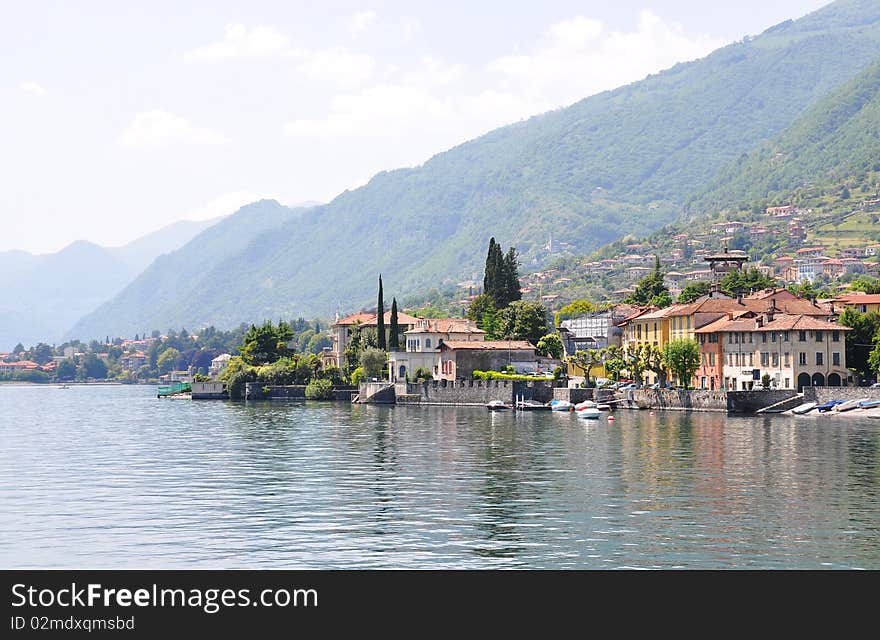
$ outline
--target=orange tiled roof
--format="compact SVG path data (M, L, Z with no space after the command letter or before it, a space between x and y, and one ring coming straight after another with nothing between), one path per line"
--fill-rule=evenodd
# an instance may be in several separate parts
M513 340L511 341L448 341L443 343L440 349L465 350L533 350L537 349L529 341L521 341Z
M378 314L374 313L356 313L334 322L333 326L346 326L360 323L367 326L376 326ZM414 317L402 312L398 312L398 325L416 325L421 318ZM386 327L390 326L391 312L387 310L384 315L384 322Z
M459 333L484 334L485 332L477 327L472 321L466 319L456 318L450 319L431 319L419 320L416 327L406 332L407 334L414 333Z

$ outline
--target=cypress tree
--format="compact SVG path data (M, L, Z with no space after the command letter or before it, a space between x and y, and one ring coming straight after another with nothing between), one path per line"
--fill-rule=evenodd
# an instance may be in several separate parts
M490 239L485 266L483 284L483 292L488 295L492 295L492 291L495 281L495 249L496 245L494 237Z
M393 298L391 309L390 322L389 350L396 350L400 349L399 338L398 308L397 307L396 298Z
M377 332L378 348L383 351L387 350L386 338L384 320L384 312L383 289L381 274L379 276L379 285L377 305Z
M522 296L521 289L519 281L517 253L515 247L510 247L504 259L504 284L506 303L508 304L514 301L521 300Z

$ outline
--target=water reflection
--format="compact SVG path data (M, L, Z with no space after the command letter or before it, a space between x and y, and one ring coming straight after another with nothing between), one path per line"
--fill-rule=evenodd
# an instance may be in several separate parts
M0 402L5 416L0 443L0 538L0 567L197 567L775 567L880 567L880 423L849 418L728 417L720 414L620 412L614 422L581 420L567 414L498 414L475 408L353 406L335 403L288 404L160 401L146 388L78 388L63 394L53 389L0 387Z

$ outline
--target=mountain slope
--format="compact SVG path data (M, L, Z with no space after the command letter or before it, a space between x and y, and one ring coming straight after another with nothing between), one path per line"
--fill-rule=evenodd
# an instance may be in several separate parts
M127 332L184 324L193 328L206 321L220 325L297 314L329 314L339 306L350 309L372 302L375 275L382 271L387 289L400 297L480 273L489 236L518 247L526 268L537 267L550 257L542 249L549 235L585 253L627 233L643 235L676 219L684 202L713 179L722 167L784 130L804 112L880 56L880 3L864 0L841 0L802 19L778 25L761 35L727 46L696 62L683 64L625 87L591 97L572 106L505 127L431 158L420 167L380 173L368 183L241 247L240 253L200 264L197 288L182 290L156 308L149 297L118 297L81 328ZM177 273L153 273L158 282L176 279ZM188 250L198 252L198 237Z
M27 254L16 256L17 270L13 273L5 270L0 293L0 350L10 350L18 341L28 346L40 341L51 343L57 342L66 328L77 318L90 311L120 290L133 275L129 267L105 248L83 241L79 241L54 254L35 256ZM8 252L0 255L0 265L9 259L9 255L22 252Z
M702 209L726 207L744 201L753 202L772 198L780 194L788 194L800 186L837 180L862 174L869 170L880 171L880 59L849 82L806 112L785 132L724 168L707 190L694 198L693 204Z
M266 231L270 231L269 237L286 222L298 217L305 210L285 207L272 200L264 200L244 207L205 230L180 249L160 256L111 300L77 321L67 333L67 337L91 338L108 334L115 336L185 326L199 328L208 324L231 325L231 320L216 313L217 303L235 308L247 304L247 296L239 300L230 299L222 282L216 282L217 287L207 287L202 283L213 271L213 264L226 263L228 277L241 278L247 275L247 262L238 258L243 247ZM205 292L210 290L215 300L205 298ZM254 250L259 253L259 245Z
M185 245L194 237L209 227L217 223L221 218L197 221L184 220L173 223L122 246L109 248L110 252L130 267L133 272L137 273L146 268L156 257L175 250Z

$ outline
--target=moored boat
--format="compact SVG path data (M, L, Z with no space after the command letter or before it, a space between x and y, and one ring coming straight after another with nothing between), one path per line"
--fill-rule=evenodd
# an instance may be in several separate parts
M860 400L851 400L842 402L836 405L833 409L836 412L843 412L852 410L858 408Z
M609 412L613 409L612 408L610 404L597 404L596 407L600 412Z
M551 408L550 404L545 404L535 401L527 400L529 401L521 400L516 403L516 408L522 411L545 410L550 410Z
M832 410L837 405L844 402L841 400L832 400L821 404L817 405L816 410L821 413L828 412Z
M863 409L880 407L880 400L874 400L867 399L859 401L859 407Z
M502 401L498 400L494 400L489 402L486 406L489 411L498 411L511 410L514 408L506 403Z
M590 419L598 419L601 413L598 408L594 407L586 407L582 409L577 411L576 414L579 418Z
M550 402L550 407L552 411L568 412L573 410L574 406L571 402L563 400L554 400Z
M573 406L577 412L585 408L592 408L596 407L596 403L589 400L587 400L577 404Z
M813 402L808 402L797 406L791 409L791 412L796 415L803 415L807 413L816 408L817 403Z

